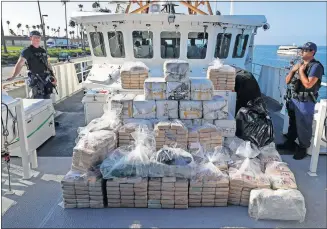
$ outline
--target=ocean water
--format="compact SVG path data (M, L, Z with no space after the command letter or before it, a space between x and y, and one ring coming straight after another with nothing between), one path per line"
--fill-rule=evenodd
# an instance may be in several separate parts
M257 45L254 49L254 53L253 62L255 63L272 66L277 67L284 67L289 66L289 62L295 57L285 55L281 55L277 54L277 51L279 46L273 45ZM326 46L319 46L317 52L315 56L315 59L321 62L324 67L325 75L324 74L322 81L327 83L327 48ZM322 99L327 99L327 87L322 86L319 91L319 98Z

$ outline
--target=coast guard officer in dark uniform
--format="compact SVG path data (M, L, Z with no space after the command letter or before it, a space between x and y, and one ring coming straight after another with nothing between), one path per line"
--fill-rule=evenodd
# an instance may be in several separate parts
M32 99L50 99L50 96L53 92L54 87L56 84L56 80L52 72L51 67L48 61L48 57L45 49L40 47L41 35L38 31L32 31L30 34L31 45L28 47L22 50L21 55L15 67L12 76L6 80L11 80L15 78L20 72L25 63L29 71L28 76L28 85L32 91Z
M321 85L321 80L324 73L323 65L318 61L313 58L317 51L317 45L311 42L308 42L301 47L302 58L302 62L294 66L286 78L286 83L290 85L287 95L288 102L286 104L289 117L289 126L287 136L287 141L282 144L277 145L277 149L282 150L295 151L293 158L297 160L303 159L306 155L306 150L310 147L312 135L312 128L314 113L314 109L318 96L318 92ZM298 137L299 145L294 142Z

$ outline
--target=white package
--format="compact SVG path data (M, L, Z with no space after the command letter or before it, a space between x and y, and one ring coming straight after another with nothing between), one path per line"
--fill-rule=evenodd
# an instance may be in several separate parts
M139 61L134 61L136 62L124 62L124 63L121 67L120 72L121 76L123 74L147 74L149 70L149 69L143 62Z
M191 100L211 100L213 96L213 86L212 82L208 79L202 78L192 78L190 79L191 85Z
M110 84L111 81L114 80L118 79L120 74L120 70L118 68L118 64L117 66L105 64L93 64L92 68L87 78L90 81L95 83L106 84Z
M203 115L204 119L211 120L217 119L219 120L223 119L227 119L228 115L228 102L223 97L216 95L209 101L203 101Z
M180 101L180 118L183 119L198 119L202 118L202 101Z
M184 82L167 82L167 86L166 97L168 100L190 100L190 81L186 81Z
M151 77L153 78L149 78L144 81L144 91L145 99L148 100L165 100L166 98L166 82L164 78L156 77Z
M159 119L178 119L178 101L170 100L162 100L160 101L156 101L156 118Z
M156 104L154 100L145 100L145 96L143 95L138 95L134 98L133 105L133 118L154 119L156 116Z
M250 216L256 219L288 220L294 220L302 222L305 220L306 211L305 202L304 198L300 191L296 190L283 190L259 189L257 190L252 190L250 194L250 198L248 212Z
M223 137L233 137L235 136L236 128L236 121L234 117L230 114L228 114L228 119L224 120L215 120L215 124L218 128L219 132L221 133Z
M133 116L133 101L136 95L132 94L117 94L111 98L111 109L117 109L122 108L122 118L132 118Z
M187 61L181 60L168 60L164 62L164 74L166 81L173 82L181 82L188 81L189 64Z

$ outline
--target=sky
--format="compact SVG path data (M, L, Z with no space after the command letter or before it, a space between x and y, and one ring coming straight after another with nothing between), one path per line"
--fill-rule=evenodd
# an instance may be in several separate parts
M327 6L327 2L301 2L297 1L289 2L284 2L280 1L274 2L265 2L261 1L249 2L234 2L234 14L241 15L265 15L270 26L268 31L259 30L255 40L255 44L276 45L280 45L293 44L300 45L308 41L314 42L318 45L327 46L327 39L326 34L327 20L326 16ZM26 24L32 26L40 23L40 19L37 1L30 1L26 0L20 1L8 0L10 1L2 1L1 15L3 23L5 34L8 34L8 26L5 21L10 21L10 27L16 32L18 23L22 23L24 29ZM64 7L60 0L52 1L47 0L45 1L40 1L41 12L48 15L44 22L52 28L60 27L62 31L60 35L64 35L65 21ZM93 1L79 0L71 0L67 4L67 13L68 21L73 11L78 11L78 4L82 4L84 10L91 11ZM211 1L211 6L213 10L217 9L223 14L229 14L230 10L230 3L221 1ZM102 8L106 7L114 11L116 5L107 3L111 1L99 1ZM178 6L177 11L185 10L185 8ZM68 30L72 30L70 27Z

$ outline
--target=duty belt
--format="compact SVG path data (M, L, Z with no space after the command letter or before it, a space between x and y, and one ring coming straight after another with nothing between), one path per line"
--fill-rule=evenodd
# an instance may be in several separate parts
M317 102L315 95L314 96L312 92L297 92L299 93L294 93L292 94L292 98L299 100L301 102L306 102L311 101L315 103Z

